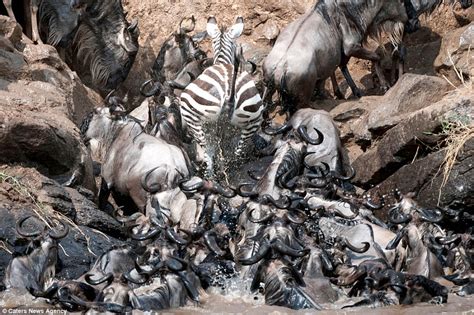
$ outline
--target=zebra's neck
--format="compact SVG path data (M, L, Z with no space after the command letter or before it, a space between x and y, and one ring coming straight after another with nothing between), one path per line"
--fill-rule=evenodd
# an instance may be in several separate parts
M222 34L222 35L213 39L214 60L214 64L234 64L235 58L235 44L231 38L226 34Z

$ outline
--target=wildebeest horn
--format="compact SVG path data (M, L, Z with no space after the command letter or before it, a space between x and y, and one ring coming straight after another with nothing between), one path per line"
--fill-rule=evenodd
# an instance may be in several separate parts
M389 242L386 247L387 250L392 250L396 248L402 239L406 234L407 232L406 228L402 228L402 229L398 231L394 239Z
M248 220L252 222L253 223L264 223L272 219L275 215L275 213L274 212L270 212L265 216L261 218L257 218L259 219L253 217L253 212L257 209L253 209L249 212L248 219Z
M135 17L135 20L134 18L130 24L127 29L128 29L128 31L133 33L137 27L138 25L138 21Z
M165 82L167 83L167 85L172 88L175 89L183 90L188 86L177 82L173 80L169 80Z
M103 277L96 280L92 279L92 275L90 274L86 274L84 278L87 283L93 285L98 285L108 281L109 285L113 280L114 277L112 273L109 273L104 276Z
M190 80L191 82L195 80L196 78L196 76L194 75L195 74L189 71L187 71L187 73L190 78Z
M367 200L362 204L367 207L369 209L374 210L378 210L384 207L384 201L382 197L379 204L375 204L370 196L368 196Z
M264 176L262 175L259 176L254 173L257 171L253 170L248 170L247 173L250 178L254 180L258 181Z
M154 238L156 236L160 233L161 233L162 229L160 228L156 228L152 230L145 234L138 235L136 234L132 234L131 237L133 240L142 241Z
M303 126L299 126L297 130L300 137L306 142L313 145L318 145L322 143L324 139L324 138L323 134L318 130L319 129L313 128L316 133L318 134L318 138L316 139L311 138L308 133L307 130L306 126L302 125Z
M277 208L280 209L288 209L291 205L291 200L288 196L284 196L276 201L271 195L267 194L266 194L262 196L262 200L265 202L269 202Z
M237 187L235 191L239 196L244 197L250 197L250 198L258 196L258 193L256 192L251 191L249 192L245 192L241 189L245 186L249 186L250 185L254 186L254 183L242 183Z
M441 211L437 210L417 209L417 210L420 214L421 219L422 219L429 222L436 223L440 222L444 217L443 213Z
M190 241L188 241L179 236L174 230L173 228L169 227L167 228L166 229L166 235L169 239L170 240L179 245L185 245L189 244Z
M27 232L23 230L23 225L25 221L34 216L30 215L20 220L16 223L16 231L20 236L25 237L35 237L41 234L42 234L43 231L37 230L39 231Z
M256 71L257 70L257 66L256 63L253 62L249 60L246 61L252 66L252 69L250 73L251 74L253 75Z
M340 180L346 181L350 180L354 178L356 174L355 170L351 165L349 168L349 174L345 176L342 175L335 171L332 172L332 176Z
M130 272L127 272L122 274L123 279L124 279L129 282L139 285L142 285L146 283L149 279L149 275L146 273L139 273L140 277L142 277L142 280L135 279L131 276Z
M237 193L234 191L233 190L227 191L219 184L214 182L212 184L212 190L222 196L227 198L231 198L235 196L236 196Z
M177 272L185 270L187 268L188 264L187 262L180 258L175 256L171 256L170 258L165 261L166 266L172 271Z
M398 207L393 207L389 212L389 221L395 224L402 224L410 222L412 220L412 216L413 215L409 214L406 215L399 212L398 211Z
M191 181L191 179L186 179L179 183L179 185L180 189L184 192L192 192L196 191L200 189L204 186L205 182L202 180L198 182L194 183L190 183Z
M364 253L370 248L370 244L367 242L362 242L363 246L364 247L356 247L350 243L347 239L348 238L344 238L343 241L343 246L347 247L348 248L352 251L358 253Z
M281 126L281 127L274 129L272 129L268 128L268 124L266 123L263 129L262 129L265 134L270 135L275 135L283 133L290 130L292 127L292 125L288 123Z
M297 210L292 210L292 211L285 213L284 218L288 221L295 224L302 224L304 223L306 219L306 215L303 211ZM300 215L298 216L294 216L295 212L296 212Z
M272 248L273 248L283 254L288 255L294 257L302 257L308 254L310 250L309 249L297 250L293 248L292 248L284 243L279 239L278 239L272 243Z
M48 233L51 238L58 240L64 238L68 234L69 230L69 227L62 221L60 220L58 221L62 227L62 232L53 232L51 229Z
M110 91L107 95L104 100L106 104L108 104L112 96L115 92L116 90L114 89Z
M119 222L123 223L127 223L135 221L139 218L143 216L143 214L139 212L133 214L129 216L122 216L118 214L118 208L115 212L114 210L114 218Z
M140 92L143 96L148 97L150 97L156 95L157 93L161 88L161 84L158 82L156 82L152 79L145 81L140 87ZM147 92L146 93L145 88L152 83L153 83L152 88Z
M218 247L220 246L217 245L217 244L215 231L206 231L204 234L204 238L206 246L216 255L220 257L224 256L227 253Z
M247 259L240 259L239 262L243 265L250 265L254 264L258 262L265 257L271 248L271 247L269 243L265 241L260 247L256 254L253 256Z
M435 237L435 241L439 244L444 245L448 245L459 242L461 239L461 235L457 234L455 234L449 237Z

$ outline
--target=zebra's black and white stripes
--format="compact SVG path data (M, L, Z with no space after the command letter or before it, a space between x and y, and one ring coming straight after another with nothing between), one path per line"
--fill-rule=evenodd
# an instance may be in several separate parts
M212 40L214 52L214 65L208 68L181 93L181 114L190 134L202 148L206 149L206 136L203 129L203 124L217 122L222 115L229 118L229 123L241 130L239 142L235 150L235 157L240 157L249 138L258 130L262 121L263 103L260 95L250 74L244 71L238 71L238 63L236 59L236 45L235 41L243 31L243 21L241 17L237 18L236 23L224 32L220 32L215 17L209 17L207 25L207 31ZM212 164L212 158L208 153L204 153L204 161L208 169L208 174L213 173L209 168Z

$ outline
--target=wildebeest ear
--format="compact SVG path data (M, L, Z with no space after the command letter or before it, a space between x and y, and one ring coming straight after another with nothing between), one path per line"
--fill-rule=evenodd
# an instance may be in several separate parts
M207 30L207 34L212 38L216 38L216 37L220 36L221 33L217 25L217 21L215 17L212 16L208 18L206 30Z
M235 39L241 36L242 33L244 28L243 19L242 17L237 17L236 22L232 27L230 27L227 33L233 38Z
M192 39L194 43L198 43L205 39L206 38L208 34L207 31L204 31L197 33L192 36Z
M188 33L193 31L195 27L195 19L193 15L192 14L191 18L183 18L180 23L179 26L178 33Z

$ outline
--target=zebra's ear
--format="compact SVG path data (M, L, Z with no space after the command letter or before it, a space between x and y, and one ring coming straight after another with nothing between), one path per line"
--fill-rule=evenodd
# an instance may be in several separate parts
M217 22L215 17L212 16L208 18L207 26L206 31L207 29L207 33L211 38L215 38L219 36L220 36L221 33L217 25Z
M230 27L227 33L234 39L235 39L241 36L242 33L244 28L243 19L241 16L237 17L236 22L232 27Z

